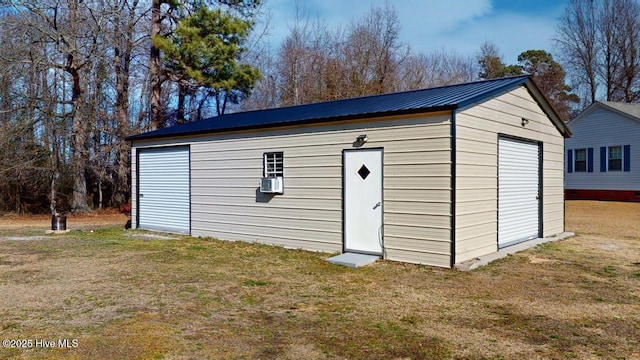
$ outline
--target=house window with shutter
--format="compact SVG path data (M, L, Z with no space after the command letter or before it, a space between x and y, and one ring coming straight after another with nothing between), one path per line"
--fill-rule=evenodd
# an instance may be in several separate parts
M623 146L606 146L600 147L600 172L615 171L631 172L631 145L625 145Z
M592 173L594 170L594 148L583 148L581 149L568 149L567 152L567 161L566 161L568 173L579 172L585 172ZM606 167L606 161L605 164Z
M622 171L623 156L622 155L622 146L612 146L608 148L608 171Z
M575 149L575 154L574 171L577 172L586 172L587 170L587 150L585 149Z

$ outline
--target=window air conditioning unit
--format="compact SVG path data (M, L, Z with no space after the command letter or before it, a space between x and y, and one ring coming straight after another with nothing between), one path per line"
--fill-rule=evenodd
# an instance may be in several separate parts
M264 193L277 194L283 194L283 177L266 177L261 179L260 184L260 192Z

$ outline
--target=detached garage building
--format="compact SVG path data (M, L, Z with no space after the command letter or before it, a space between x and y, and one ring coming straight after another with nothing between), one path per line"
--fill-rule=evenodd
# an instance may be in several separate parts
M527 75L422 90L258 111L231 114L132 136L133 202L133 227L280 245L285 247L334 252L352 252L378 255L386 259L448 267L522 241L555 235L564 232L563 172L564 140L571 133Z

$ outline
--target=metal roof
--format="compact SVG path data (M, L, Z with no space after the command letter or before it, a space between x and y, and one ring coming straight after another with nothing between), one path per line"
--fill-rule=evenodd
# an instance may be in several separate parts
M490 98L509 91L523 84L528 85L532 84L529 74L525 75L459 84L412 91L371 96L272 109L232 113L131 136L126 140L140 140L211 133L219 132L327 122L354 119L458 109ZM553 108L547 107L553 113L548 116L559 119ZM559 131L565 134L560 126Z

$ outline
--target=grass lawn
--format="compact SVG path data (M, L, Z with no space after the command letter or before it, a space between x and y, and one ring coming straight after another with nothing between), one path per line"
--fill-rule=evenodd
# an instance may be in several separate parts
M384 261L357 270L325 263L328 254L291 250L269 246L122 230L120 226L89 228L54 236L44 236L44 228L28 227L17 230L0 226L0 339L14 339L10 345L24 348L0 348L1 359L424 359L640 359L640 204L572 201L567 203L567 231L575 231L577 236L555 243L548 243L469 272Z

